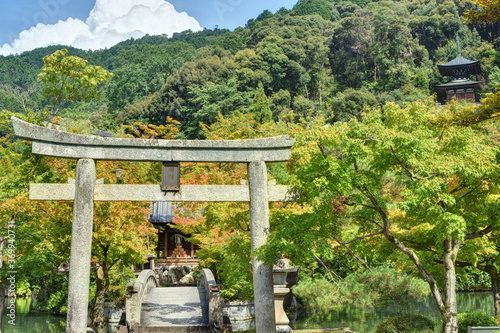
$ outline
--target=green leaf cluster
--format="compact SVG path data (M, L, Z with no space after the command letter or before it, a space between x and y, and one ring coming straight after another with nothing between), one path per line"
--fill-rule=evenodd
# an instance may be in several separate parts
M113 75L99 66L89 65L87 60L74 56L68 56L68 49L56 50L53 54L44 57L42 71L37 75L37 80L43 83L44 88L42 97L48 99L50 104L51 112L55 115L61 106L68 102L71 103L77 100L88 100L100 97L96 88L101 84L108 81Z
M470 313L462 313L458 314L458 333L468 333L468 327L488 327L497 326L497 325L493 317L485 313L479 312L474 312Z
M416 314L403 314L403 315L392 317L380 323L377 329L376 333L394 333L398 332L403 333L413 333L434 332L434 328L436 324L434 321L422 315Z
M373 271L366 271L362 273L354 273L347 276L344 280L333 282L323 278L314 280L300 280L297 286L293 287L294 294L298 296L301 301L306 304L309 311L313 311L317 314L327 314L332 311L340 311L348 304L361 308L376 306L382 310L389 306L398 312L404 312L408 302L411 300L421 300L428 295L429 290L426 284L423 280L396 271L389 267L381 266L373 269Z

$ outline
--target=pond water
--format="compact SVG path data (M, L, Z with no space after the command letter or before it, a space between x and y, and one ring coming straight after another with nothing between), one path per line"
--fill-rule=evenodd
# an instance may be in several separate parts
M2 317L2 333L60 333L65 331L66 321L66 316L58 316L43 314L30 313L31 299L29 298L18 298L16 301L16 307L15 318L11 318L6 314L10 313L8 308L4 308L4 313Z
M294 329L336 328L343 327L349 327L351 330L362 333L375 333L378 325L386 319L397 314L395 309L387 308L382 310L372 309L363 309L352 307L346 307L345 311L341 312L333 312L325 316L321 317L299 313L295 315L290 314L291 326ZM457 294L458 312L470 312L479 311L493 315L494 311L492 294L489 292L470 292ZM416 312L426 316L432 317L438 325L436 325L435 333L441 333L440 320L440 315L434 300L429 296L424 302L413 302L408 305L408 311L412 312Z
M360 333L375 333L378 324L387 318L396 314L394 310L389 308L384 310L370 309L362 309L351 307L347 307L343 312L332 312L326 316L320 317L303 313L289 314L291 322L290 326L294 329L306 329L350 327L350 329ZM63 316L44 315L29 313L31 303L31 299L17 299L16 304L15 325L9 324L10 319L5 312L2 318L2 333L59 333L64 332L66 318ZM465 312L480 311L485 313L494 314L492 293L482 292L480 293L459 293L457 297L459 312ZM433 300L429 297L425 302L416 302L409 304L409 310L433 317L438 322L440 317L436 306ZM434 333L440 333L439 324Z

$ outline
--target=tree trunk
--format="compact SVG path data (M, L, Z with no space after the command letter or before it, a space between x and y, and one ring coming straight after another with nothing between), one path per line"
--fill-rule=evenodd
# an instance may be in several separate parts
M444 287L445 299L444 306L440 310L442 318L442 333L454 333L458 332L457 304L456 295L456 279L455 262L461 242L454 242L450 236L448 239L443 242L443 264L445 279L445 289Z
M491 280L492 289L494 302L495 315L495 319L499 325L500 321L500 275L497 269L493 267L490 268L492 269L488 272L490 276Z
M442 317L442 333L458 333L457 305L456 296L456 280L455 263L459 249L462 243L458 241L454 241L450 235L443 243L443 263L445 282L445 299L443 299L436 282L432 275L426 269L418 256L414 251L407 247L398 239L391 234L389 230L390 224L386 213L380 206L374 196L369 193L368 197L383 220L382 232L387 240L392 243L414 263L422 276L429 285L432 294ZM368 194L369 192L365 187L365 190Z
M109 286L109 273L108 269L105 264L97 268L96 275L96 293L93 307L92 316L92 326L96 329L98 333L105 333L105 328L104 307L105 295Z

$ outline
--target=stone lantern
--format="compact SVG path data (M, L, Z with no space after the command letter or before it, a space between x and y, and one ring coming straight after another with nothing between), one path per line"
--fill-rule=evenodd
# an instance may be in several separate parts
M284 300L286 295L290 292L290 288L287 287L287 275L290 273L299 271L299 267L290 265L290 260L286 259L280 259L277 264L273 266L273 272L275 304L276 332L279 333L283 333L294 332L289 325L290 322L285 312L283 305Z

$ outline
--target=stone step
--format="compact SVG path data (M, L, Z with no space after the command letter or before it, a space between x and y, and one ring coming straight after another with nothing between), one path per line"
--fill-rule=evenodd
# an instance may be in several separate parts
M134 333L209 333L211 332L208 326L207 325L203 326L189 326L181 327L183 326L169 327L147 327L139 326L134 329Z
M141 308L141 326L151 328L152 330L143 332L182 332L184 328L189 328L190 332L198 332L190 330L199 326L200 329L206 329L208 324L208 305L204 288L192 287L169 287L167 288L153 288L144 298ZM178 330L171 331L165 330L170 327ZM157 329L166 329L162 331L158 331Z

